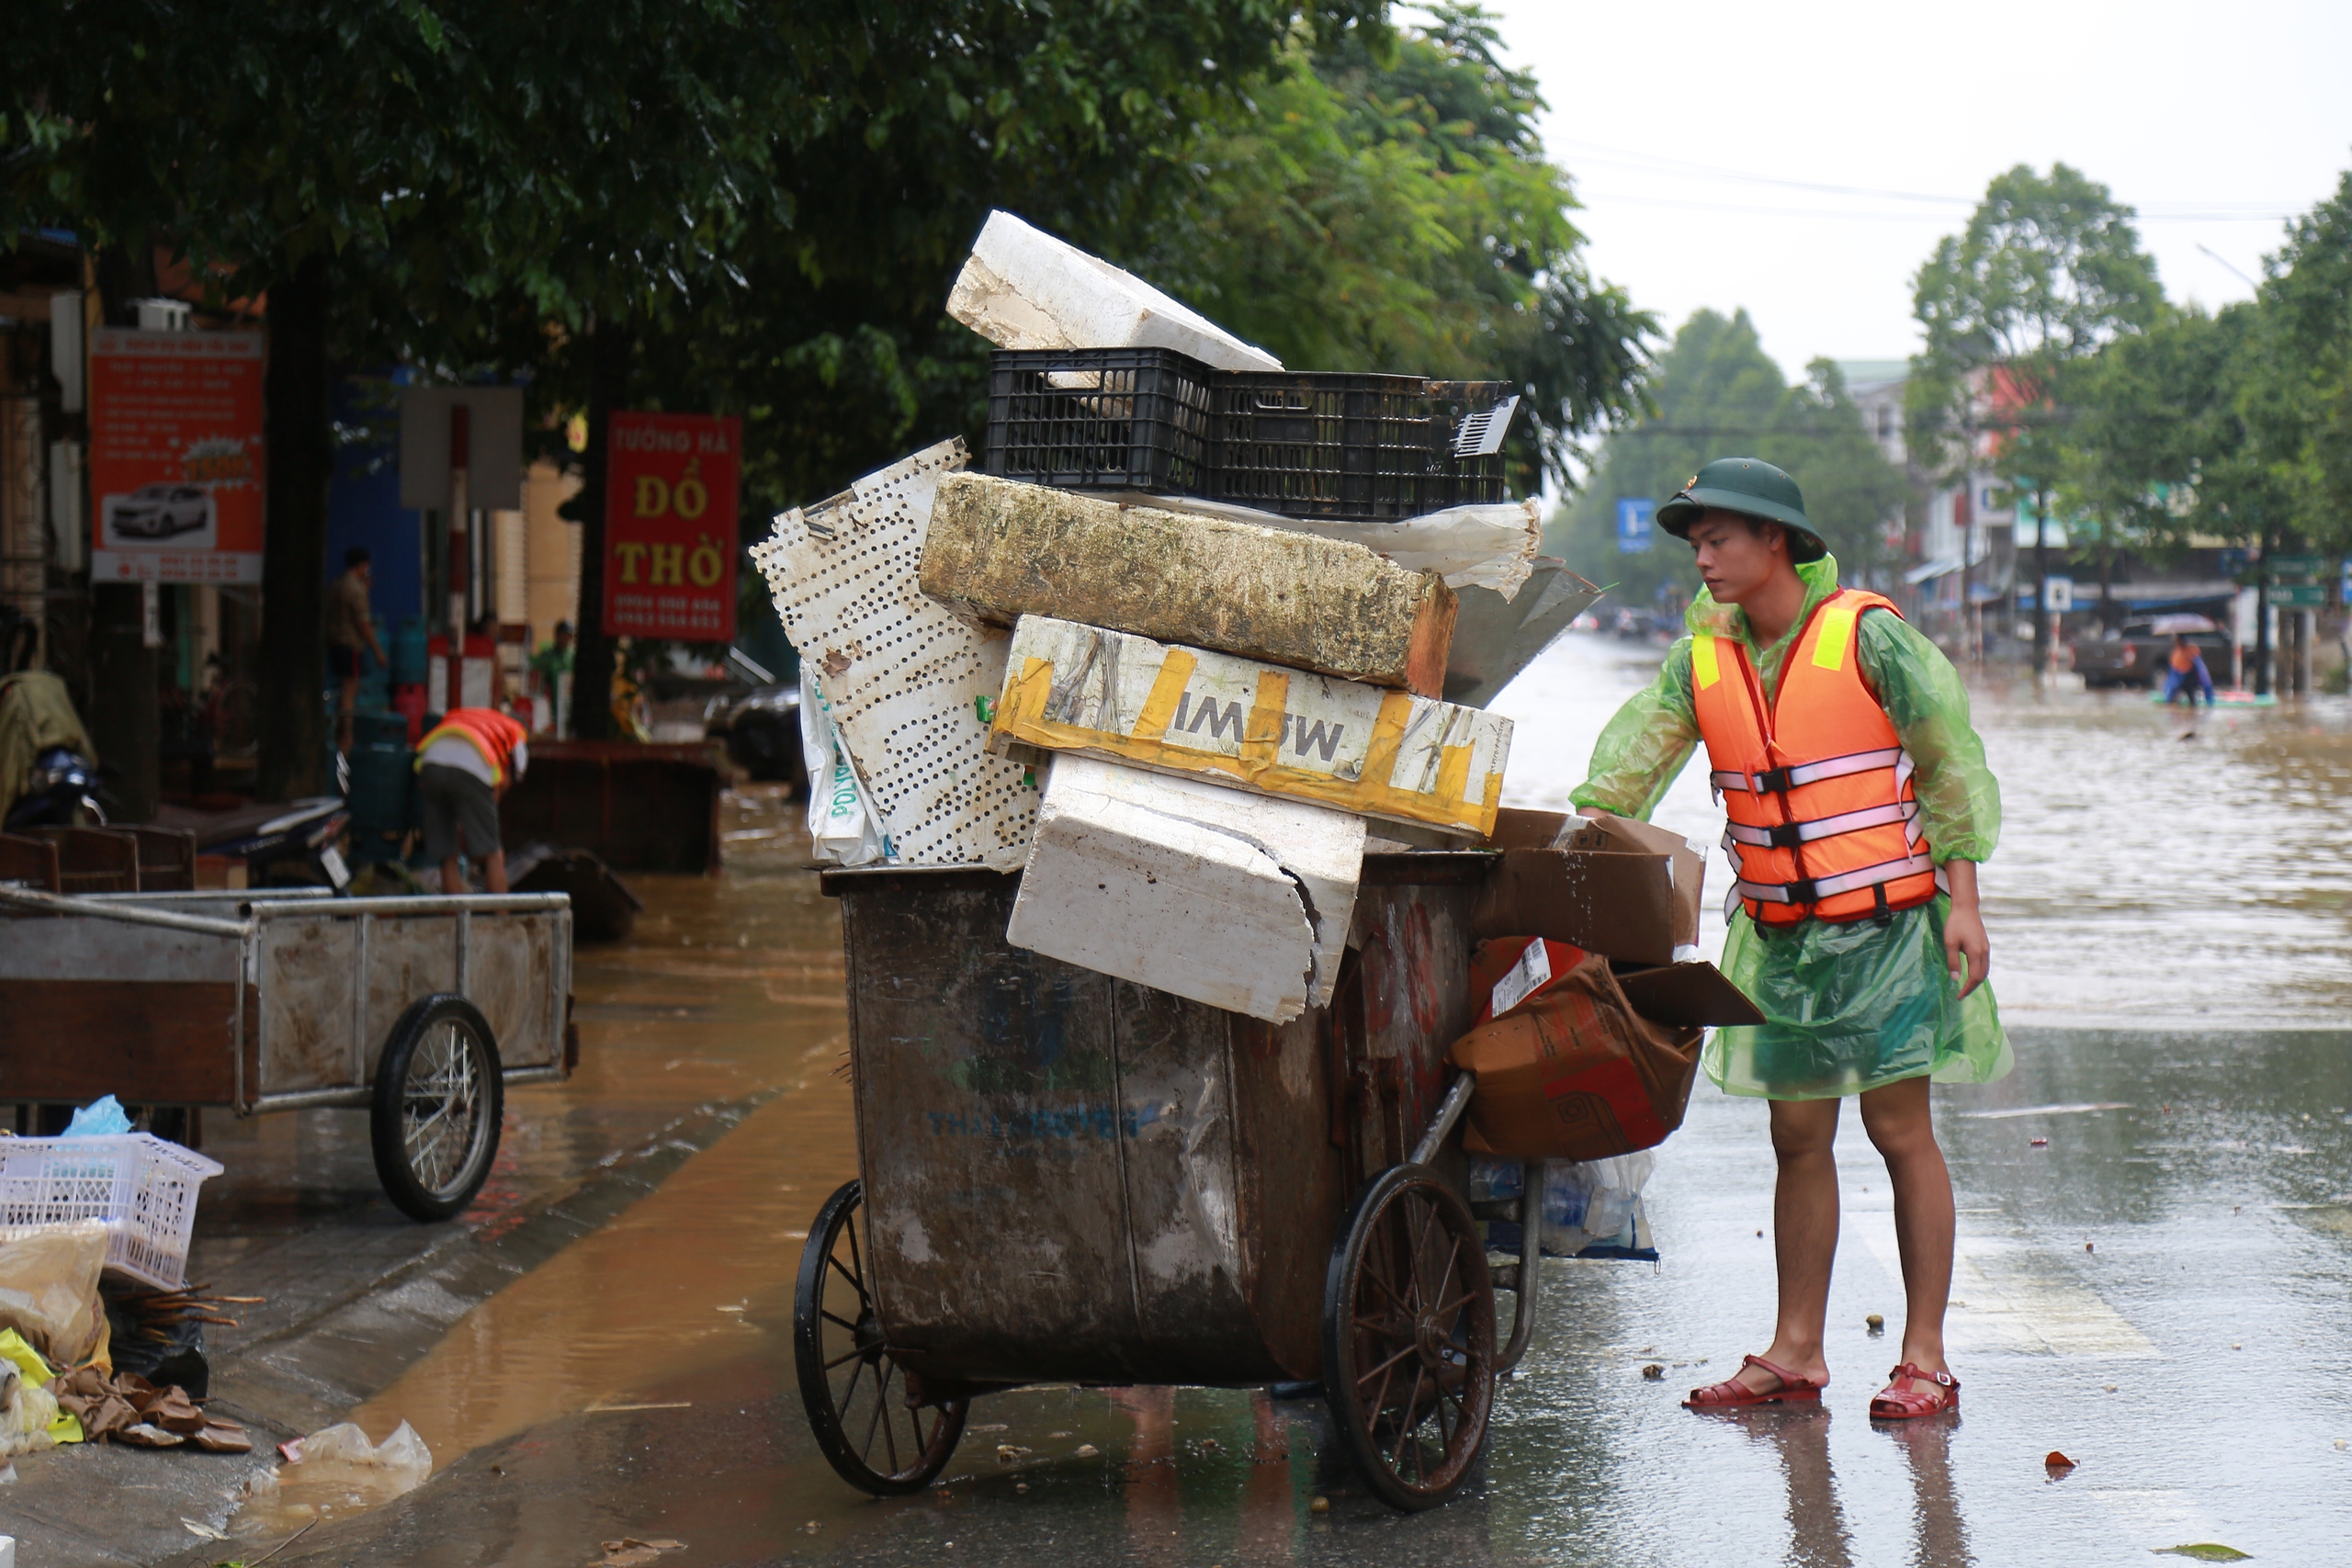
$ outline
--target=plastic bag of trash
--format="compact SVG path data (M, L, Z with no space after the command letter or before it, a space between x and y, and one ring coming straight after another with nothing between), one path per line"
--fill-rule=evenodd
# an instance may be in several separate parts
M133 1125L114 1094L109 1093L74 1111L62 1135L70 1137L130 1134Z
M800 674L801 696L799 710L805 761L809 784L808 824L816 858L851 867L882 859L886 845L866 806L852 762L839 738L828 705L806 662Z
M108 1227L105 1221L91 1219L41 1226L18 1233L0 1244L0 1328L14 1328L29 1346L52 1363L71 1367L103 1355L102 1332L107 1325L99 1286L108 1250Z
M1657 1257L1641 1202L1641 1191L1656 1167L1653 1154L1645 1151L1593 1161L1546 1161L1542 1202L1544 1218L1543 1250L1545 1256L1653 1260ZM1518 1199L1522 1195L1522 1168L1519 1162L1483 1156L1472 1156L1469 1186L1473 1201ZM1521 1238L1517 1223L1491 1220L1487 1226L1488 1246L1502 1251L1517 1251Z
M389 1490L391 1496L413 1488L429 1476L433 1461L427 1446L404 1420L380 1444L371 1443L361 1427L352 1423L340 1423L280 1446L293 1469L281 1476L284 1482L315 1482L331 1471L349 1474L354 1482Z

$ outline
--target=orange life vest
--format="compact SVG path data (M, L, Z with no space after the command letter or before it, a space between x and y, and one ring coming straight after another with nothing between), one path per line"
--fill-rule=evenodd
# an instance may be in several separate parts
M1742 641L1733 637L1695 636L1691 652L1694 709L1713 772L1713 784L1730 818L1723 842L1737 872L1731 896L1761 925L1783 928L1811 919L1847 922L1924 904L1942 885L1924 837L1910 761L1886 712L1863 678L1859 660L1859 622L1865 610L1896 611L1883 595L1842 589L1817 604L1789 654L1777 694L1769 704Z
M441 724L420 739L416 748L416 768L424 767L424 752L436 740L451 736L459 736L472 744L492 769L495 786L508 783L514 748L528 739L525 726L504 714L492 709L462 707L444 713Z

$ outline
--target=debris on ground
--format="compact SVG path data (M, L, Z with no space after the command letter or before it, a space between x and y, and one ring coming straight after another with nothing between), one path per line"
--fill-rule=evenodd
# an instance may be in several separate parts
M1666 1369L1659 1363L1649 1363L1641 1368L1641 1375L1644 1379L1651 1381L1662 1381Z
M202 1410L197 1399L177 1384L159 1386L136 1372L107 1373L96 1366L84 1366L62 1375L51 1383L57 1406L76 1418L87 1441L112 1440L149 1448L191 1446L209 1452L242 1453L252 1451L251 1436L240 1422Z
M2077 1468L2075 1462L2061 1451L2052 1450L2047 1454L2044 1463L2052 1479L2057 1479Z
M2164 1549L2154 1549L2154 1554L2180 1556L2204 1562L2230 1562L2250 1560L2250 1554L2220 1543L2203 1542L2178 1545Z
M1871 1335L1877 1336L1883 1334L1885 1325L1883 1315L1877 1314L1869 1314L1865 1319L1866 1331Z
M684 1550L685 1543L677 1540L662 1538L643 1540L635 1537L601 1542L604 1557L593 1561L589 1568L639 1568L655 1562L664 1553ZM817 1523L811 1520L808 1528L813 1534Z

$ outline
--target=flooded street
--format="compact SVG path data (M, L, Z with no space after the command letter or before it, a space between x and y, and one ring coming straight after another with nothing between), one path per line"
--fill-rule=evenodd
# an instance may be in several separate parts
M1408 1518L1375 1504L1345 1468L1319 1405L1244 1390L1031 1390L984 1397L937 1488L877 1503L843 1486L815 1451L791 1371L791 1293L804 1232L823 1198L854 1173L837 908L819 895L791 805L760 793L730 797L726 876L638 881L649 905L631 942L579 954L582 1068L571 1083L515 1092L502 1176L520 1193L641 1142L698 1102L743 1101L744 1119L637 1201L477 1305L353 1416L376 1438L406 1419L430 1444L439 1473L419 1492L312 1531L274 1562L576 1566L616 1540L679 1540L673 1564L1132 1562L1148 1563L1938 1564L2144 1561L2149 1551L2213 1540L2279 1563L2336 1560L2352 1518L2352 1032L2347 1032L2352 740L2342 702L2204 720L2197 739L2141 694L1980 693L1978 713L2008 815L1985 885L1996 985L2018 1047L2010 1078L1936 1097L1962 1213L1950 1341L1966 1393L1956 1422L1874 1428L1864 1409L1894 1354L1902 1305L1884 1173L1850 1115L1839 1143L1845 1219L1830 1311L1833 1383L1820 1412L1697 1417L1676 1402L1770 1337L1771 1163L1761 1106L1701 1086L1646 1193L1662 1264L1554 1262L1534 1348L1500 1393L1485 1478L1448 1507ZM1507 799L1560 807L1602 721L1656 664L1650 649L1574 636L1496 705L1520 721ZM1657 818L1710 844L1722 819L1694 768ZM275 1542L303 1518L259 1503L230 1521L241 1540ZM2061 1480L2042 1466L2052 1449L2079 1463Z

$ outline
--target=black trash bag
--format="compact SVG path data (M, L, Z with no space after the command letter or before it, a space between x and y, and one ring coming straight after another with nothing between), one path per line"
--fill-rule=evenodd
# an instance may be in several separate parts
M109 1323L111 1361L116 1373L135 1373L159 1387L176 1384L193 1398L202 1399L209 1393L209 1364L202 1323L189 1321L153 1325L135 1309L138 1300L153 1293L147 1287L121 1282L108 1276L101 1280L101 1292Z

